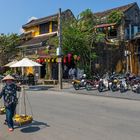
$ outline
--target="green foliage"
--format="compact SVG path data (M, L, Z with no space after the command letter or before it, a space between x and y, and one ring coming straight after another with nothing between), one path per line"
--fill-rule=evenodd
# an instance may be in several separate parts
M98 33L96 36L96 40L97 44L99 42L104 42L105 40L105 34L103 33Z
M8 75L8 74L12 75L13 74L13 70L11 69L12 70L7 70L4 74L4 75Z
M108 21L106 22L110 23L114 23L119 24L121 21L124 14L122 13L124 12L118 11L112 11L109 15L107 19Z
M79 55L81 59L80 60L78 64L77 62L78 67L82 68L83 69L84 67L85 72L90 72L91 68L91 64L90 66L91 61L93 61L97 56L95 52L93 54L92 49L94 47L93 45L93 41L94 43L96 39L96 35L94 31L94 29L93 31L96 22L96 18L90 9L84 10L86 11L81 12L77 18L77 20L69 22L68 24L63 25L62 32L63 30L62 36L63 34L63 39L62 43L63 53L65 55L69 53L72 53L76 55Z
M80 13L78 17L78 23L79 27L82 31L86 31L93 32L93 28L96 23L96 18L90 9L86 9L86 10Z
M94 60L98 57L96 53L94 52L92 53L91 54L91 59Z
M94 27L96 24L96 18L90 9L87 9L79 14L76 20L72 20L68 22L62 22L62 49L63 55L67 55L68 53L72 53L75 55L81 56L80 57L80 61L77 62L77 66L80 68L84 69L87 74L91 74L91 63L98 57L96 53L94 51L93 53L93 48L95 48L95 42L97 42L103 40L104 36L105 35L100 34L99 37L94 31ZM54 40L52 42L56 45L54 46L58 46L58 37L52 39Z
M20 40L19 36L16 34L10 34L6 35L2 34L0 36L0 64L3 65L3 64L8 62L8 60L13 59L17 56L18 52L18 49L16 48L19 44Z

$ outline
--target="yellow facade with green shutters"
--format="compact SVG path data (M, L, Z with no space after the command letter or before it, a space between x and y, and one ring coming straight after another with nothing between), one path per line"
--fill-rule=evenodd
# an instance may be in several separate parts
M41 35L40 33L40 29L38 28L41 26L37 25L35 26L34 26L27 28L24 29L25 33L27 32L31 32L32 33L32 37L35 37ZM49 26L48 24L49 28L49 32L47 33L52 33L53 31L52 26L52 22L49 22ZM45 34L47 34L46 32ZM47 27L46 26L46 28L47 28Z

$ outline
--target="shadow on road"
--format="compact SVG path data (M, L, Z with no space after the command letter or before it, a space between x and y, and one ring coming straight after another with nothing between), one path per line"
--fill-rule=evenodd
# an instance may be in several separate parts
M35 126L37 127L33 126L28 126L30 127L26 127L20 130L21 132L26 133L32 133L40 130L40 127Z
M34 86L29 86L29 88L25 90L30 91L35 91L48 90L50 88L55 88L53 86L49 86L41 85L38 85Z
M51 126L46 123L37 121L33 121L31 124L27 125L19 126L15 127L15 129L18 128L20 128L20 131L24 133L31 133L36 132L47 127L49 127Z

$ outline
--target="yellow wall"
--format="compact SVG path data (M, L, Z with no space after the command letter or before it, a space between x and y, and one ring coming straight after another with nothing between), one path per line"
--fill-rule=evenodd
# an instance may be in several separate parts
M33 31L32 34L33 37L37 36L38 34L39 36L39 26L35 26L25 29L25 32L32 31Z
M129 65L130 69L133 74L138 74L139 72L139 67L138 56L134 53L138 52L136 51L137 49L137 44L136 46L135 42L129 42L128 46L127 47L127 51L128 49L131 53L131 55L129 55Z
M39 25L37 26L35 26L25 29L25 32L32 31L33 31L32 36L35 37L39 35ZM52 31L52 22L50 22L49 27L49 33L53 32Z
M52 22L50 22L49 29L49 33L53 32L52 31Z

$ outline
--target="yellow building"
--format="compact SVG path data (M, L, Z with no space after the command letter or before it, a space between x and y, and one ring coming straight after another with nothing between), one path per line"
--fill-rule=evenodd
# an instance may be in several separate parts
M40 77L42 78L53 79L57 79L58 75L58 71L56 59L56 50L57 46L54 46L52 42L50 44L50 38L57 37L58 35L58 13L56 14L45 17L37 19L33 19L24 25L22 27L25 33L21 34L21 46L18 47L21 48L23 56L23 57L27 57L33 59L42 64L42 66L40 72ZM69 9L61 13L62 21L64 22L70 19L73 19L74 17L73 13L72 13ZM27 73L32 71L30 67L28 70L27 68Z
M127 58L126 63L128 67L128 70L132 73L139 75L140 75L140 33L138 34L130 41L129 42L127 46L127 56L126 56Z

